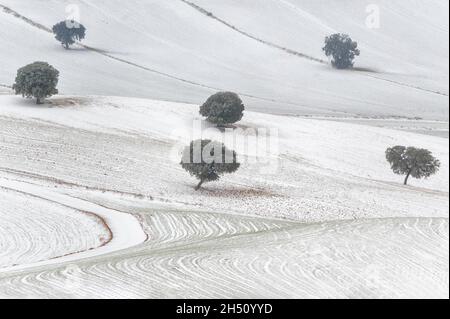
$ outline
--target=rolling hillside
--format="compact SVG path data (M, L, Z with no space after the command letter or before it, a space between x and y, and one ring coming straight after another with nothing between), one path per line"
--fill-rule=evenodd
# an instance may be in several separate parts
M88 27L88 36L84 43L95 50L79 47L69 52L64 51L46 30L58 21L65 19L67 1L50 1L2 0L0 27L8 32L0 34L3 47L0 58L4 62L0 74L0 84L12 84L17 68L31 61L44 60L54 64L61 72L61 93L66 94L87 94L132 96L193 103L200 103L212 92L219 90L237 91L247 98L249 107L253 110L286 114L323 114L337 116L385 116L420 117L425 119L448 120L448 2L436 0L416 1L413 7L406 1L375 1L380 7L380 29L366 28L366 2L358 0L333 1L275 0L258 1L250 0L242 1L162 0L142 1L69 1L79 5L82 23ZM338 72L331 69L321 51L324 36L336 31L349 33L360 43L362 55L356 63L359 70Z
M280 130L279 148L269 152L256 163L246 160L252 153L251 149L237 149L242 166L237 173L207 185L199 193L194 190L196 181L181 169L179 152L192 138L192 121L199 118L196 105L127 98L93 97L57 97L50 99L47 106L36 106L20 97L0 96L0 246L9 247L0 254L0 297L181 298L185 297L252 298L322 298L448 297L448 140L443 138L350 124L247 112L241 124L245 128L272 127ZM393 174L384 158L384 148L398 143L429 147L442 162L441 172L426 181L411 181L411 186L403 187L401 177ZM218 133L205 131L204 138L219 139ZM275 172L264 171L268 163L275 164ZM236 135L237 140L247 139L249 132Z

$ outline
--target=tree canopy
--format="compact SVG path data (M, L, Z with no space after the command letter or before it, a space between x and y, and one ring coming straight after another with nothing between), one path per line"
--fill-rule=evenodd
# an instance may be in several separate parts
M245 108L244 104L240 98L236 93L228 92L219 92L209 97L207 101L200 107L200 114L205 117L206 117L209 122L219 125L224 125L236 123L242 119Z
M197 190L206 182L216 181L220 179L221 175L236 172L241 165L237 161L237 157L236 152L225 147L225 145L219 142L205 139L192 141L184 150L180 165L193 176L199 180L199 183L195 189Z
M400 146L395 146L386 150L386 160L389 162L394 173L400 175L407 175L403 184L407 185L409 177L412 177L418 179L427 178L437 173L441 165L439 160L435 158L429 150L420 148Z
M59 71L52 66L45 62L35 62L19 69L13 87L16 94L20 94L24 97L29 98L36 97L36 103L41 104L43 99L58 93L57 86L59 78Z
M56 39L62 44L65 49L69 49L70 45L73 45L76 41L80 41L85 38L86 28L81 24L77 22L68 20L69 21L64 21L57 23L59 24L54 25L52 29Z

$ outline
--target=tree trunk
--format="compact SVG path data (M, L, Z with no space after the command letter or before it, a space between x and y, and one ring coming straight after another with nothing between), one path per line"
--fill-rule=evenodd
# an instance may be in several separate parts
M204 180L202 179L195 188L196 191L198 191L201 187L204 182Z
M405 180L404 181L404 185L408 185L408 181L411 174L411 171L409 171L406 176Z
M64 46L67 51L69 48L69 44L67 43L65 43Z
M36 100L36 104L38 105L42 104L41 98L37 98Z

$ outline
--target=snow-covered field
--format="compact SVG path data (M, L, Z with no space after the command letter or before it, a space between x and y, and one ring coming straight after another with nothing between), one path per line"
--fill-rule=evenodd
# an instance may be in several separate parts
M7 271L0 271L0 294L6 297L55 296L130 297L337 297L444 297L448 294L448 139L358 125L247 112L241 126L278 128L280 140L275 170L264 175L254 164L244 163L238 173L197 192L193 189L195 181L179 167L175 151L190 141L190 126L197 117L197 106L137 99L90 97L55 97L48 106L38 107L18 97L0 96L1 148L0 185L5 196L38 196L47 200L49 219L65 206L72 215L81 210L92 219L102 219L121 240L118 246L111 242L86 254L79 247L98 247L100 239L107 239L107 231L92 220L66 227L63 222L50 240L64 244L64 236L80 236L77 231L91 234L82 243L70 242L65 254L55 247L46 253L54 257L70 254L70 259L50 260L43 253L41 265L29 243L31 235L21 230L29 228L45 233L37 227L41 221L30 217L16 227L7 228L2 238L8 238L21 256L10 254L3 264ZM443 161L440 173L427 181L413 181L411 187L404 187L399 177L392 174L384 158L385 147L401 143L428 147ZM18 199L3 202L7 219L20 209L25 212L31 205ZM65 269L76 263L74 279L84 283L74 290ZM126 223L118 219L121 214L136 219ZM207 137L217 138L217 133L212 132ZM241 157L245 158L245 150L240 150ZM14 194L18 189L26 194Z
M339 0L246 0L150 0L146 1L92 0L1 0L0 5L0 29L9 31L0 33L1 44L0 61L8 61L0 66L0 84L11 84L19 67L36 60L47 61L61 71L60 91L64 94L130 96L193 103L199 103L217 90L230 90L246 95L246 102L250 109L280 114L315 114L419 117L430 120L448 120L448 48L448 1L440 0L391 1L387 0L351 0L343 2ZM324 38L335 31L347 32L360 43L362 54L355 65L361 70L336 72L330 68L321 50ZM84 43L95 50L80 48L66 53L47 29L66 17L66 7L69 3L79 5L81 22L89 29ZM377 4L380 9L380 29L371 29L366 26L367 4ZM193 5L199 6L214 14L206 14ZM303 55L287 53L288 49ZM27 22L16 16L27 18Z
M448 0L370 1L381 8L380 29L368 29L365 23L369 1L351 0L151 0L147 1L83 0L0 0L0 31L0 76L0 298L58 297L103 298L449 298ZM234 147L243 163L238 172L195 192L196 181L180 168L180 152L195 136L195 125L210 126L198 116L198 105L214 92L223 89L239 92L248 109L238 127L236 141L252 141L253 129L268 128L278 133L277 145L261 155L257 163L251 162L253 149L239 143ZM12 94L11 87L17 68L35 60L47 61L61 71L59 93L41 107ZM385 159L385 149L396 144L428 148L442 163L439 173L426 180L410 180L410 186L403 186L401 176L394 175ZM334 71L321 54L324 36L336 31L347 31L360 43L362 54L353 71ZM68 51L61 49L47 29L66 16L65 8L68 3L80 5L82 22L89 29L85 44ZM220 139L223 133L207 129L203 137Z

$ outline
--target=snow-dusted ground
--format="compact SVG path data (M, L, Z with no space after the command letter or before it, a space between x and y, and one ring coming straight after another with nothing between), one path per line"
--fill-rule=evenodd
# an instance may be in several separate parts
M7 248L4 253L5 259L0 272L9 272L83 259L88 257L101 255L135 246L145 241L147 237L138 219L130 214L115 211L72 196L55 192L50 192L46 189L29 183L17 181L10 174L0 180L0 187L8 192L13 191L40 199L40 200L62 206L63 210L57 211L49 216L47 210L51 212L56 208L48 207L39 209L39 204L31 202L22 198L10 197L2 203L4 211L2 222L2 244ZM68 212L73 214L71 210L76 210L92 219L79 223L80 216L70 216ZM77 241L83 241L80 245Z
M442 137L449 138L449 123L446 121L433 121L410 119L398 119L392 118L388 119L378 118L373 118L359 117L361 118L354 117L350 118L322 117L311 117L313 118L352 123L371 126L388 128L393 129L422 134Z
M0 33L0 61L8 61L0 66L0 84L11 84L19 67L36 60L45 60L61 71L60 89L62 94L131 96L200 104L212 93L218 90L235 91L246 97L247 106L253 110L282 114L324 114L336 116L399 116L448 121L448 0L407 1L399 0L351 1L330 0L326 1L284 0L215 0L153 0L149 1L89 0L0 0L0 29L9 31ZM349 33L360 43L362 54L356 65L360 70L338 72L319 60L325 58L321 50L325 36L336 31ZM66 7L69 3L79 5L81 22L89 29L84 43L95 50L77 47L69 52L63 51L48 29L57 22L66 18ZM380 29L371 29L366 26L366 6L376 4L380 9Z
M59 96L51 99L47 105L39 107L19 97L0 96L0 185L23 190L25 196L37 195L52 198L50 214L56 214L63 204L70 207L62 216L83 210L102 218L121 241L120 245L108 242L100 249L76 253L74 246L86 245L90 237L93 247L105 230L92 228L88 219L75 229L79 232L88 231L91 236L64 246L58 237L77 235L71 227L60 226L46 242L58 241L60 245L47 252L47 256L60 257L65 248L71 259L55 259L30 267L26 265L39 261L21 229L34 228L35 219L21 220L20 227L7 227L0 240L0 246L5 246L4 240L12 238L21 255L8 254L7 265L20 265L0 272L0 296L5 297L355 297L448 297L448 139L354 124L246 112L240 128L275 128L279 130L279 147L266 155L275 165L275 171L261 171L266 166L244 163L238 172L197 192L192 189L196 182L179 167L176 152L191 140L193 120L198 119L198 106L129 98ZM443 162L441 171L427 181L412 181L409 187L403 187L401 177L393 175L384 159L384 150L395 143L428 147ZM3 201L8 219L12 211L29 209L27 201ZM135 222L120 223L119 216L127 216ZM246 149L238 149L240 159L246 159ZM218 132L208 132L207 137L218 138ZM9 193L1 188L1 197L7 197ZM244 139L248 132L239 134L238 139Z
M53 202L53 200L40 197L27 191L26 186L11 182L5 183L3 177L0 181L0 204L1 208L0 239L1 246L0 255L0 272L20 265L49 260L99 247L111 239L111 234L105 222L93 214L88 214L83 211L78 211L72 207ZM15 184L16 188L11 188L11 184Z
M412 298L449 296L449 157L448 134L449 1L445 0L323 0L32 0L0 0L0 223L0 297L188 298L205 297ZM179 167L180 150L194 138L195 125L210 126L199 118L197 106L218 90L238 91L248 108L238 127L237 142L251 141L255 128L277 129L279 143L259 158L268 162L250 162L253 149L244 144L232 145L243 162L238 172L197 192L192 188L197 182ZM10 94L17 69L36 60L48 61L60 71L60 94L41 107ZM384 157L385 148L399 144L429 148L443 163L438 174L427 180L411 180L408 187L402 186L402 177L392 173ZM358 42L362 52L353 71L333 71L321 50L325 36L335 32L349 33ZM79 7L81 22L88 28L86 41L68 51L61 49L48 28L67 17L67 4ZM379 29L367 27L368 10L380 9ZM208 130L203 137L219 139L222 133Z

